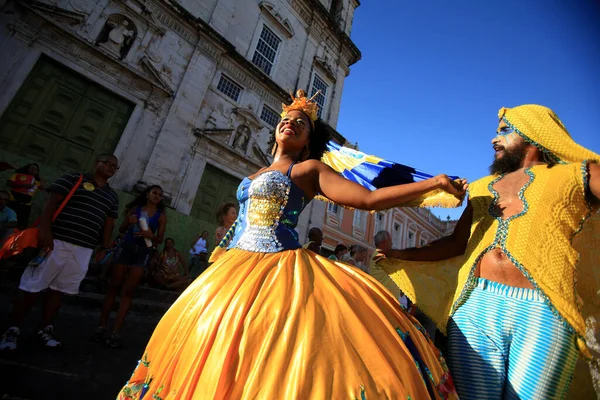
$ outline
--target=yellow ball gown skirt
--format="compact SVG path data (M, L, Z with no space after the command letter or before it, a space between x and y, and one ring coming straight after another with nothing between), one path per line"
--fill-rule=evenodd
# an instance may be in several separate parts
M457 398L450 375L443 358L416 320L403 310L396 299L375 280L356 268L329 260L302 248L273 252L243 251L243 238L193 282L167 312L159 323L135 371L119 395L118 399L360 399L430 399ZM240 215L248 214L242 206Z

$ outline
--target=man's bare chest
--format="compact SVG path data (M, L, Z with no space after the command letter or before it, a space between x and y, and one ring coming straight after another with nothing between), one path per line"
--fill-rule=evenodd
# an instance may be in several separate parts
M504 219L508 218L521 212L524 206L522 199L520 198L520 194L529 181L530 177L522 169L508 174L501 178L500 180L493 184L493 188L496 193L494 208L497 215Z

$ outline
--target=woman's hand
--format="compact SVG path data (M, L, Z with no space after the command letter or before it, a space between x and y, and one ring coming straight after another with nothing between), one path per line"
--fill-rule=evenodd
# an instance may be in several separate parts
M143 237L143 238L152 239L154 238L154 234L151 230L147 230L145 231L141 231L134 234L134 236Z
M97 251L94 257L94 262L98 263L103 260L106 256L108 251L108 249L101 249Z
M459 179L455 181L451 179L445 174L441 174L433 178L441 189L447 192L456 196L463 196L468 188L468 184L466 179Z

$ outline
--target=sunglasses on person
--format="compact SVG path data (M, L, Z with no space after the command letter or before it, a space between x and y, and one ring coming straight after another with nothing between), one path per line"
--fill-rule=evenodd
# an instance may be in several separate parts
M114 169L119 170L120 167L115 163L110 162L112 161L104 160L99 160L98 162L102 163L106 165L110 168L116 168Z

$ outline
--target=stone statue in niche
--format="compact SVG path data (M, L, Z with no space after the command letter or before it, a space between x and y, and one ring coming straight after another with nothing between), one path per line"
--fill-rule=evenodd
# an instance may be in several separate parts
M244 153L247 149L248 144L250 137L250 129L248 126L241 124L236 130L235 137L233 143L233 147L241 149Z
M97 39L96 44L100 45L107 50L122 60L126 57L136 37L137 33L134 23L128 18L119 14L112 14L107 20Z

